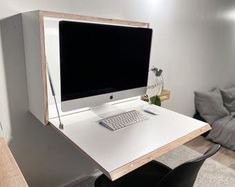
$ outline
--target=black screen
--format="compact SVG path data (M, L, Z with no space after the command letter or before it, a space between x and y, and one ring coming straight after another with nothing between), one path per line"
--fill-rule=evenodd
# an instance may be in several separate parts
M61 100L63 101L101 94L108 93L147 86L150 52L151 44L152 30L147 28L139 28L108 25L76 22L60 21L59 26L60 56L61 89Z

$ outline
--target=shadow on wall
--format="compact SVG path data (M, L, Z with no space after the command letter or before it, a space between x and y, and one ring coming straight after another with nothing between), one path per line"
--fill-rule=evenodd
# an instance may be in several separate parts
M58 186L66 183L76 178L82 177L84 175L89 175L94 169L93 165L82 156L70 143L66 142L64 138L56 133L56 131L50 126L44 126L28 112L28 104L27 89L26 72L23 42L22 19L20 14L0 21L2 43L3 55L5 69L7 90L8 96L10 119L11 138L9 145L30 187L31 186Z

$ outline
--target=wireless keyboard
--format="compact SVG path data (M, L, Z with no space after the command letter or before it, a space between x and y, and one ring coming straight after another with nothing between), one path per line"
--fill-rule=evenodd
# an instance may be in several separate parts
M125 112L115 115L105 118L100 120L99 123L109 129L114 131L128 126L139 122L144 120L149 119L141 113L135 110L130 110L132 111Z

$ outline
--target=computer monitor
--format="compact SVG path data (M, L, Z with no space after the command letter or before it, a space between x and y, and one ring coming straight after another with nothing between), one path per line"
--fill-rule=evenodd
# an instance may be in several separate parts
M148 77L151 43L152 33L152 29L148 28L141 28L125 26L99 24L93 23L75 22L67 21L59 21L60 62L61 92L61 101L62 111L67 111L85 107L97 106L107 102L123 99L140 95L146 93Z

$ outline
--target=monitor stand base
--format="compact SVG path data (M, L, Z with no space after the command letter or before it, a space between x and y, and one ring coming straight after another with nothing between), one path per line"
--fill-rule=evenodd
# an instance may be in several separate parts
M109 103L108 103L98 106L90 108L91 110L92 111L98 116L101 118L105 118L109 116L115 115L123 112L126 112L124 111L118 107L113 104Z

